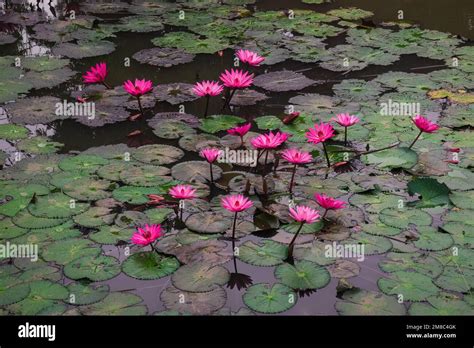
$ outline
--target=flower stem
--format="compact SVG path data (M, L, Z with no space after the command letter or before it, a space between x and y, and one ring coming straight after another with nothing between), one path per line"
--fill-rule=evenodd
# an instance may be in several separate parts
M347 146L347 141L348 127L345 127L344 143L345 146Z
M210 95L207 95L206 98L206 103L204 117L206 117L208 113L208 109L209 105Z
M183 208L180 203L180 219L182 223L183 221Z
M297 231L294 236L290 242L290 243L288 247L288 255L287 259L291 259L293 257L293 253L294 245L295 241L301 230L304 224L302 221Z
M235 234L236 226L237 216L238 212L235 212L233 224L232 236L232 240L235 240ZM233 251L234 253L234 250Z
M327 150L325 143L326 142L322 142L323 146L324 153L326 158L328 168L330 168L330 162Z
M144 116L143 110L140 98L140 96L137 96L137 99L141 115Z
M239 147L243 147L244 145L244 141L243 136L240 136L241 143Z
M266 167L268 158L268 150L265 150L265 154L264 167Z
M289 191L290 195L292 192L294 180L295 175L297 166L297 165L295 162L293 169L293 171L290 183Z
M227 106L230 110L230 104L233 97L236 91L236 89L232 89L230 93L230 94L229 98L227 102Z
M325 218L327 213L328 213L328 209L325 209L324 214L323 212L322 219L324 219Z
M210 163L210 173L211 183L215 182L214 181L213 174L212 163Z
M157 252L158 254L158 252L154 246L153 243L150 243L151 250L154 252Z
M108 89L112 89L110 85L109 85L104 81L102 81L102 84Z
M414 140L408 148L411 149L413 145L414 145L421 135L422 133L422 131L420 131L416 138Z

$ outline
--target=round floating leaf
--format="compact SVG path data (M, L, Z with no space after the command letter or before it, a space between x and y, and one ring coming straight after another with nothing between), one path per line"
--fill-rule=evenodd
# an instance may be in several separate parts
M47 137L39 136L31 138L22 140L17 144L18 149L25 152L33 154L48 154L56 152L65 145L58 142L53 142Z
M382 236L378 236L360 232L352 235L350 239L345 240L342 244L345 248L348 248L351 252L355 250L355 248L363 247L363 254L366 255L382 254L387 252L392 248L392 244L388 238Z
M474 270L465 267L461 268L457 266L445 266L443 273L433 282L438 286L445 290L451 291L455 291L465 293L469 292L474 286Z
M373 164L380 168L398 168L409 169L416 165L418 160L418 157L415 151L404 147L398 147L362 156L368 164Z
M44 196L40 196L36 198L36 203L29 205L28 209L31 214L38 217L51 218L66 218L85 212L89 207L89 203L84 203L76 202L68 196L61 193L54 193Z
M16 215L20 211L27 207L33 198L33 196L38 196L43 195L49 193L49 189L45 186L34 184L23 186L16 185L5 182L5 184L0 186L0 197L3 201L0 207L0 214L12 217Z
M413 180L408 183L408 193L411 195L417 194L421 196L421 201L416 203L417 208L429 208L441 205L449 204L449 199L448 195L450 191L448 187L444 184L440 184L436 179L428 178L418 178Z
M268 73L259 75L254 79L254 85L265 89L274 92L279 92L295 90L300 90L312 85L317 82L306 77L300 73L285 70L283 71L272 72Z
M414 241L414 245L419 248L423 250L436 251L443 250L449 248L454 242L450 234L446 233L439 232L435 229L431 227L422 227L418 228L419 236L418 240Z
M243 118L231 115L214 115L205 118L201 120L201 124L200 129L208 133L215 133L229 129L234 127L246 121Z
M109 41L86 41L80 40L77 44L71 43L61 43L52 48L53 55L64 56L70 58L76 59L80 59L88 57L92 57L106 55L114 51L115 49L115 44Z
M16 140L23 139L28 137L29 130L25 127L20 125L10 124L1 124L0 127L0 138L7 140Z
M426 254L418 253L400 253L392 252L387 254L387 256L385 260L380 261L379 266L384 272L389 272L389 273L401 271L417 272L428 276L432 278L435 278L441 274L443 270L443 265L434 258Z
M9 80L5 81L0 79L0 103L3 103L17 99L19 95L26 94L29 90L34 87L27 81L23 80ZM12 121L16 123L20 123L22 122Z
M204 212L200 213L193 214L186 219L185 223L187 228L192 231L199 233L223 233L231 227L232 220L225 216L217 212Z
M115 214L113 214L111 209L106 207L92 207L85 212L77 215L73 217L74 222L79 225L90 228L102 226L107 224L111 224L114 220Z
M128 316L129 315L147 315L147 307L144 305L139 305L143 300L142 298L134 294L119 292L113 292L99 302L90 305L84 306L80 308L81 313L85 315L99 315L103 316L120 315Z
M152 145L148 145L142 146L134 150L132 154L132 157L141 162L147 163L155 165L160 165L169 164L177 161L184 156L184 152L178 148L169 145L157 144Z
M99 167L103 165L108 164L109 161L99 156L93 155L80 155L72 157L68 157L62 160L59 164L58 167L64 171L81 171L85 173L92 173L96 171Z
M126 161L115 161L103 166L97 170L97 175L102 178L105 179L115 181L120 181L120 175L122 171L125 171L132 167L134 167L138 165L134 162Z
M179 121L168 120L162 123L159 128L153 130L154 134L161 138L168 139L178 139L185 135L194 134L196 131L192 128L183 122Z
M337 301L335 307L340 315L405 315L406 311L404 306L398 302L396 298L376 292L369 291L362 289L355 288L344 292L341 301Z
M469 209L474 210L474 191L469 191L465 192L454 192L450 193L449 197L452 203L457 207L463 209Z
M68 289L70 294L69 299L69 303L73 305L86 305L96 303L104 299L109 293L109 286L105 284L85 284L78 282L76 283L72 283L68 285Z
M116 225L110 226L102 226L99 231L89 234L89 238L93 241L100 244L107 244L114 245L121 241L129 241L135 231L132 228L120 227Z
M174 213L173 209L169 208L152 208L154 209L145 210L144 212L152 224L153 223L158 224L163 222L167 220Z
M328 271L323 267L309 261L303 260L301 261L297 261L292 265L287 263L277 266L275 270L275 277L282 283L290 288L300 290L317 289L325 287L331 281L331 277Z
M0 305L4 306L12 304L23 300L29 295L30 291L30 286L25 283L21 283L20 281L16 281L7 276L0 278Z
M19 124L45 124L54 121L54 120L68 118L68 116L63 114L56 114L56 104L61 104L61 100L59 98L48 96L44 96L42 97L33 97L21 99L11 104L9 104L7 108L11 118L11 122ZM1 83L0 85L0 100L1 98Z
M65 68L49 71L38 72L34 71L30 71L25 74L24 79L28 81L32 85L34 89L51 88L63 83L67 81L73 77L77 73L67 67Z
M297 301L296 295L291 288L279 283L274 284L273 286L269 284L260 283L250 286L243 296L244 303L251 309L259 313L270 314L281 313L293 307Z
M143 186L147 187L164 185L168 183L172 180L171 177L165 176L171 172L167 167L148 165L143 165L141 166L137 166L129 167L121 171L120 175L120 179L126 184L136 186Z
M55 242L45 247L42 253L43 259L47 261L53 261L59 264L63 265L67 264L76 259L83 257L93 257L97 256L101 253L101 249L97 247L93 247L91 241L84 239L75 238L71 238Z
M77 259L65 265L63 270L65 275L66 276L71 279L81 279L86 278L92 281L103 281L111 279L118 275L120 272L120 263L116 258L109 256L101 256L85 256Z
M15 225L23 228L34 229L39 229L52 227L60 225L64 223L69 219L63 218L59 219L38 217L32 215L28 212L24 210L18 213L12 220Z
M474 315L474 309L466 301L462 301L460 297L450 293L440 293L439 295L430 297L426 300L430 303L413 303L410 307L408 311L409 315L420 315L429 316L440 315L444 316L453 315Z
M187 161L174 165L171 172L173 178L180 181L193 183L198 182L205 183L211 180L210 173L210 163L203 161ZM213 171L213 176L214 180L218 180L222 174L222 169L214 164L212 165Z
M153 90L153 94L158 101L165 101L173 105L177 105L186 102L193 101L199 98L194 92L193 89L194 85L185 83L173 83L169 84L165 84L159 85Z
M336 96L342 99L346 99L358 101L364 101L371 100L383 92L382 86L378 83L374 81L368 81L353 79L344 79L341 83L334 86L333 89Z
M238 257L242 261L255 266L275 266L281 264L287 256L287 251L288 247L286 245L270 240L263 240L260 245L255 243L251 241L247 241L239 247L239 253Z
M6 218L0 219L0 238L1 240L13 238L26 234L28 231L28 229L19 227L14 224L10 218L4 217Z
M283 125L283 123L278 117L269 115L270 116L264 116L258 117L254 120L257 125L259 129L267 130L271 130L280 129Z
M180 49L170 48L160 48L156 47L158 48L145 49L135 53L132 57L136 60L143 64L149 64L154 66L165 67L170 67L175 65L188 63L193 61L195 56L194 54L188 53Z
M212 143L217 144L219 138L213 135L205 133L199 134L187 134L182 136L179 140L179 146L185 150L190 151L199 151L203 148L207 146L208 143Z
M149 199L146 195L153 194L162 194L167 193L167 190L159 187L150 187L128 186L123 186L114 190L112 194L115 199L121 202L137 205L142 204L148 203Z
M300 231L300 234L312 234L321 231L321 230L324 226L324 222L321 220L311 224L304 224ZM294 234L297 232L300 227L301 224L297 222L292 222L292 223L282 226L285 231L289 233Z
M398 271L392 273L390 278L380 278L378 281L378 285L382 292L388 295L403 295L403 301L424 301L427 297L438 294L439 290L433 283L431 278L425 275L414 272Z
M122 269L124 273L133 278L144 280L158 279L169 275L176 271L179 267L179 262L173 257L168 257L158 254L155 252L141 252L132 255L125 260L122 266Z
M402 229L407 227L411 224L419 226L426 226L430 225L432 221L432 217L427 213L423 211L416 209L406 209L386 208L381 211L379 217L380 221L385 224L389 226Z
M40 72L54 70L62 68L67 66L71 62L67 59L62 59L54 57L42 56L36 57L24 57L22 60L22 67L26 69Z
M221 266L213 266L202 263L193 263L195 264L190 264L180 267L171 277L172 282L175 287L182 290L192 292L207 292L213 290L219 285L223 285L227 283L230 277L229 271L225 268Z
M221 287L217 286L212 290L208 292L197 293L187 292L183 291L172 286L169 286L161 293L160 298L166 308L170 310L175 310L179 313L187 313L197 315L209 315L225 305L227 298L226 291Z
M360 266L356 263L346 260L337 259L335 263L329 266L328 269L332 277L337 278L348 278L353 277L359 275L360 270Z
M320 242L316 240L309 246L296 246L294 250L294 254L293 255L295 259L299 260L303 260L310 261L319 265L323 266L333 264L336 260L335 258L327 254L327 246L328 244Z
M122 228L129 227L141 226L149 223L149 220L147 216L143 213L139 211L125 211L124 213L118 214L115 220L115 223L117 226Z
M249 89L245 89L243 90L237 90L230 102L231 105L242 106L254 105L261 101L265 100L269 98L265 94Z

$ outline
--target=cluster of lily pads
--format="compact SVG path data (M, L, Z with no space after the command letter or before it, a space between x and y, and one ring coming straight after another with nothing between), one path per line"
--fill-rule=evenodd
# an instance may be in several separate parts
M9 121L0 125L0 136L13 150L1 157L8 161L0 173L0 244L39 245L39 261L19 258L0 260L0 314L141 315L153 312L158 315L208 315L298 313L298 301L314 301L318 307L318 289L332 291L335 311L342 315L365 314L473 314L474 273L474 191L473 94L474 50L471 44L456 36L399 22L383 23L380 28L362 25L373 13L358 9L335 9L325 13L312 10L264 11L252 8L253 0L152 2L135 0L130 3L85 3L73 19L69 7L63 20L44 21L38 13L8 13L0 21L26 27L32 40L44 43L52 57L0 56L0 99ZM114 88L107 80L107 66L101 63L89 69L79 82L72 68L84 58L113 54L123 32L157 33L150 43L156 46L133 53L133 61L164 69L193 62L197 55L228 54L227 48L236 49L240 64L247 64L248 72L236 67L223 73L218 81L158 84L132 80ZM33 130L37 124L52 124L58 128L69 117L91 128L133 119L137 110L158 138L153 144L137 146L121 144L99 146L77 153L62 153L65 145ZM308 92L310 88L328 83L295 71L272 69L272 65L291 59L331 73L354 73L371 65L389 66L406 55L438 59L445 67L426 74L397 71L383 72L371 80L348 78L331 85L331 95ZM158 102L176 105L223 94L221 114L199 116L176 112L159 112L147 118ZM236 116L244 106L265 103L280 92L295 93L284 103L293 106L295 113L244 117ZM73 101L95 101L96 119L56 114L54 109L65 94ZM334 242L343 245L364 245L365 258L374 258L378 269L351 259L326 256L326 247ZM245 163L219 163L218 156L224 149L258 151L257 168ZM419 102L424 117L380 114L381 104ZM154 312L143 301L139 289L153 287L161 302ZM372 291L359 284L361 267L376 274ZM41 92L73 81L87 85L68 91ZM15 45L20 38L12 34L0 35L0 45ZM244 308L231 308L228 296L242 296ZM120 18L112 21L99 17L104 14L119 14ZM115 278L128 286L117 289L109 281ZM346 43L334 45L325 40L336 36ZM239 273L242 263L255 273Z

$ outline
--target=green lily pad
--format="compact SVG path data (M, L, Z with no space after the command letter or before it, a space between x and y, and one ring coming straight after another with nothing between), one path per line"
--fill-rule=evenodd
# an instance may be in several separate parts
M113 197L118 201L136 205L148 203L149 199L146 195L153 194L163 194L168 193L166 189L158 187L151 187L129 186L123 186L116 189L112 192Z
M161 138L168 139L178 139L183 136L189 134L194 134L196 131L192 128L183 122L179 121L168 120L161 123L159 128L153 130L154 134Z
M39 72L48 71L59 69L67 66L71 62L67 59L62 59L54 57L44 56L39 56L37 57L24 57L22 60L22 67L26 69L35 71Z
M10 277L0 277L0 305L4 306L19 302L26 298L30 292L30 288L29 284L23 283L19 281L13 281Z
M301 290L316 289L322 288L329 284L331 277L328 271L323 267L309 261L303 260L301 261L297 261L292 265L287 263L280 265L275 268L275 277L283 284L293 289Z
M51 218L37 217L24 210L13 217L12 220L15 225L24 228L33 229L37 229L48 228L60 225L64 223L69 220L66 218L57 218L59 219Z
M423 250L433 251L437 251L446 249L453 245L454 242L452 238L449 233L445 233L439 232L435 228L429 227L422 227L418 228L419 235L419 239L414 242L415 246Z
M74 222L79 225L90 228L97 227L112 223L114 219L115 215L110 208L104 207L92 207L85 212L77 215L73 217Z
M416 209L406 209L386 208L381 211L379 217L380 221L385 224L389 226L402 229L407 227L411 224L418 226L429 226L432 221L432 217L427 213L423 211Z
M364 255L370 255L383 254L387 252L392 249L392 245L391 240L383 236L378 236L370 234L363 232L361 232L356 234L352 234L351 238L343 241L342 245L346 244L362 246L364 247Z
M25 94L34 87L27 81L23 80L8 80L6 81L0 80L0 103L3 103L17 99L19 95Z
M172 286L168 286L160 295L160 299L163 303L166 309L171 310L175 310L179 313L187 313L197 315L209 315L223 307L227 300L226 292L222 287L217 286L212 290L208 292L189 292L183 291Z
M173 166L171 172L173 178L180 181L194 183L196 182L205 183L211 180L210 172L210 163L203 161L185 161L187 162L182 162ZM218 180L221 176L223 172L221 168L213 164L212 167L214 180Z
M158 165L170 164L179 160L184 156L184 152L178 148L169 145L159 144L152 145L148 145L142 146L134 150L131 156L138 161L149 164Z
M474 191L469 191L465 192L454 192L450 193L449 198L452 203L457 207L463 209L469 209L474 210Z
M443 270L443 265L434 258L426 254L415 252L417 253L400 253L392 252L387 254L386 259L379 262L379 267L385 272L389 272L389 273L401 271L417 272L433 278L439 277Z
M203 212L199 213L193 214L186 219L185 224L188 229L197 233L211 234L214 233L223 233L230 228L232 223L231 219L216 212Z
M7 109L10 115L10 119L12 123L21 124L45 124L55 120L68 118L68 116L63 113L60 114L56 113L56 105L63 103L59 98L48 96L44 96L42 97L32 97L20 99L13 103L8 105ZM2 86L0 81L0 101L1 99L1 88Z
M434 282L436 285L445 290L451 291L455 291L465 293L469 292L474 286L474 270L465 267L461 268L457 266L446 266L443 272Z
M373 164L380 168L400 168L409 169L413 167L417 163L418 159L416 152L410 149L402 147L398 147L362 156L368 164Z
M80 307L81 313L85 315L99 315L104 316L119 315L123 315L127 316L132 315L147 315L147 307L139 304L144 300L137 295L123 292L113 292L108 295L102 300L96 303Z
M48 245L43 249L42 256L44 260L49 261L53 261L60 265L64 265L69 263L79 258L84 257L94 257L98 256L101 252L100 248L93 246L90 240L75 238L60 240Z
M109 54L115 50L115 44L109 41L90 41L80 40L77 44L71 43L61 43L52 48L53 55L68 57L68 58L79 59L90 57L100 56Z
M415 204L418 208L429 208L441 205L449 204L449 199L448 195L450 192L449 188L444 184L440 184L436 179L428 178L420 178L412 180L408 184L408 193L411 195L417 194L421 196L421 200Z
M27 233L29 229L19 227L14 224L10 218L6 217L5 217L1 219L0 220L0 239L5 240L3 239L8 239L18 237Z
M278 117L269 115L270 116L264 116L258 117L254 120L257 125L258 128L264 130L271 130L280 129L283 125L283 123Z
M316 240L309 246L295 246L293 257L298 260L305 260L310 261L319 265L324 266L329 265L335 263L336 259L327 253L327 247L330 244L324 243Z
M239 247L239 259L246 263L256 266L275 266L281 264L287 256L287 251L288 247L286 245L270 240L263 240L261 244L257 244L252 241L247 241Z
M121 171L120 176L121 181L128 185L149 187L154 186L159 186L164 185L170 182L172 178L166 175L170 173L170 171L167 167L148 165L143 165L141 166L131 166Z
M109 256L104 256L100 255L98 256L86 256L78 258L65 265L63 270L66 277L77 280L86 278L92 281L103 281L111 279L118 275L121 271L119 262L116 258Z
M10 124L1 124L0 127L0 138L7 140L15 140L24 139L28 137L29 130L25 127L20 125Z
M440 293L439 295L430 297L427 299L428 303L413 303L410 307L408 311L409 315L420 315L429 316L440 315L444 316L455 315L474 315L474 309L467 302L462 300L459 296L449 293Z
M73 305L87 305L91 304L96 303L104 299L109 293L109 286L105 284L90 284L78 282L76 283L72 283L67 286L70 294L68 302Z
M382 292L388 295L403 295L403 301L422 301L431 296L438 294L439 290L433 283L432 278L419 273L402 271L398 271L392 273L390 278L380 278L378 281L378 285Z
M133 255L126 259L122 266L122 269L124 273L133 278L144 280L158 279L169 275L176 271L179 267L179 262L173 257L168 257L152 252L140 252Z
M234 127L246 121L243 118L231 115L212 115L201 120L201 124L200 129L205 132L210 133L215 133L229 129Z
M48 195L37 197L35 203L29 205L28 209L31 214L37 217L48 218L66 218L85 212L89 207L89 203L84 203L76 202L68 196L61 193L52 193Z
M112 245L116 244L121 241L129 241L135 231L131 228L125 227L120 227L116 225L108 226L103 226L96 232L89 234L89 238L93 241L100 244L108 244Z
M229 271L225 268L221 266L213 266L202 263L193 263L181 267L172 275L171 280L174 286L179 289L192 292L207 292L213 290L219 285L223 285L227 283L230 277Z
M317 82L308 78L302 74L296 72L283 70L283 71L270 72L265 74L258 75L254 80L254 85L261 88L274 92L279 92L296 90L300 90L312 85Z
M259 313L270 314L280 313L288 310L296 304L297 300L296 294L294 293L292 289L287 286L280 283L277 283L273 285L261 283L250 286L243 296L244 303L251 309Z
M62 160L59 164L59 168L65 171L81 171L87 173L94 173L99 168L103 165L108 164L109 161L99 156L93 155L79 155L72 157L68 157Z
M25 152L33 154L48 154L56 152L65 145L58 142L51 141L48 137L37 136L32 138L20 140L17 145L18 149Z
M406 311L404 306L398 302L396 298L377 292L369 291L362 289L355 288L344 292L340 301L337 301L335 307L340 315L391 315L405 315Z

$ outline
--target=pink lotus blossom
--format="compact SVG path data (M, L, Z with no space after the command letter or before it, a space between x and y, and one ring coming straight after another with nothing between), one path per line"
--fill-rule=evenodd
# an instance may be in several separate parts
M420 115L416 115L412 120L416 126L421 132L432 133L436 132L440 127L436 124L430 121L426 118Z
M315 198L318 204L325 209L330 210L335 210L344 208L347 203L343 201L337 200L334 198L321 194L315 193Z
M204 158L210 163L211 163L215 162L222 152L223 151L215 148L205 148L200 151L200 156Z
M309 152L305 152L295 148L289 148L291 149L287 149L282 152L282 158L287 161L293 164L303 164L310 163L313 159L311 154Z
M152 81L143 79L144 80L135 79L135 82L128 80L124 82L123 86L126 92L127 92L131 95L137 97L139 97L151 91L152 91L153 87Z
M233 89L239 89L248 87L252 85L254 75L249 73L242 70L237 70L231 69L230 71L226 70L220 75L220 79L226 87Z
M100 62L93 66L83 75L83 79L84 83L90 84L97 83L104 83L105 79L106 78L108 73L107 68L107 66L105 62Z
M251 144L257 149L274 149L278 147L282 144L291 136L287 133L281 132L274 133L270 131L268 134L262 134L250 140Z
M341 113L336 116L336 118L332 118L331 120L337 123L341 126L345 127L349 127L353 125L358 123L360 120L357 116L353 115L349 115L349 113Z
M236 195L232 195L226 196L221 199L221 203L222 207L229 211L234 212L240 212L245 210L253 206L253 202L246 197L245 197L241 194L234 194Z
M150 225L146 224L143 228L137 228L137 230L134 234L131 239L132 243L139 245L146 246L152 243L163 235L161 229L161 225L155 224Z
M194 85L193 90L194 94L201 97L206 96L216 96L220 94L223 90L223 86L218 83L219 82L213 81L201 81L203 82L198 82Z
M256 53L249 50L248 50L241 49L236 52L236 56L238 57L241 62L246 63L252 66L257 66L262 62L266 59L265 58L261 56L260 56Z
M320 124L316 124L315 123L314 128L310 128L308 132L307 131L306 136L309 142L317 144L321 142L324 142L330 138L334 136L334 131L333 127L329 123L325 123L321 122Z
M173 198L178 199L191 199L196 198L195 191L196 193L196 189L189 185L177 185L169 189L169 193Z
M306 206L295 206L295 208L289 208L290 214L291 217L296 221L302 223L311 224L319 220L320 216L318 211L310 207Z
M229 129L227 131L228 134L242 137L246 135L250 129L251 127L251 123L249 123Z

